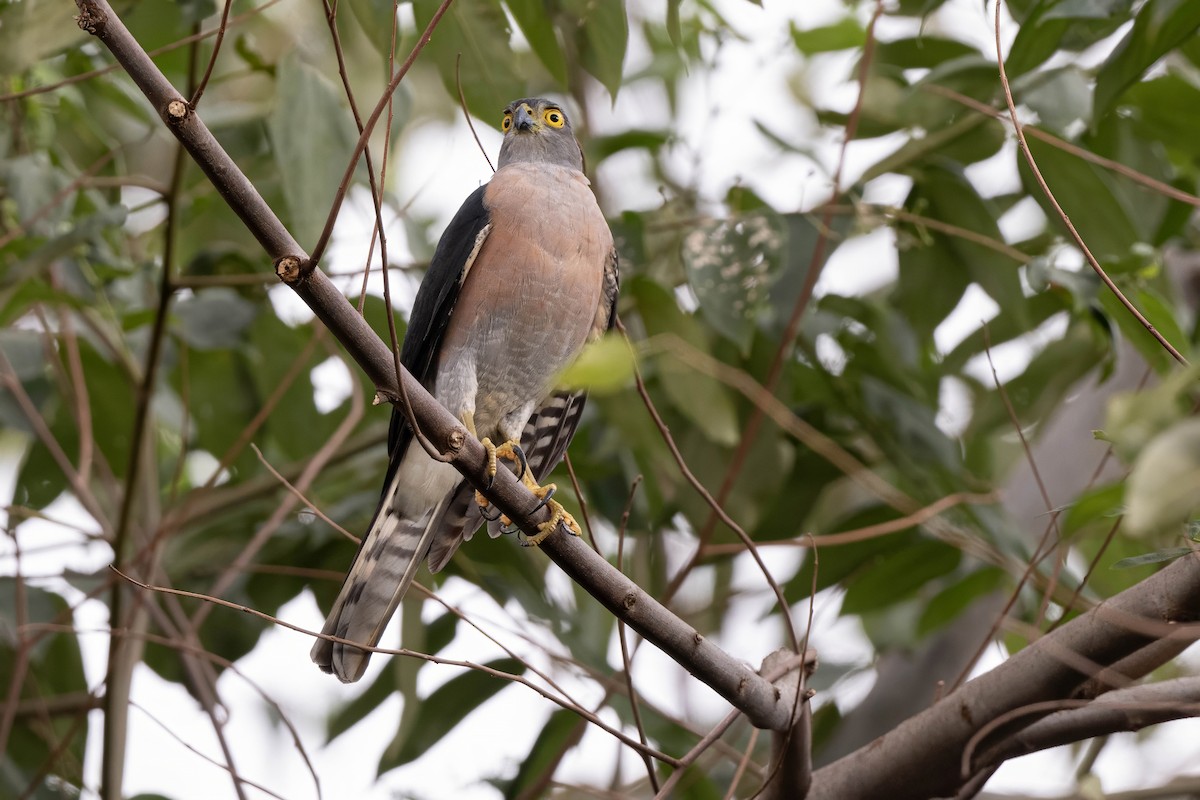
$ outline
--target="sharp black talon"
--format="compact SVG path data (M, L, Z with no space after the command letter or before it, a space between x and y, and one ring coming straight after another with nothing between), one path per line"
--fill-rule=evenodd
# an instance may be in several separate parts
M519 465L520 469L518 475L518 479L523 479L528 471L528 463L527 458L523 450L519 444L515 444L511 447L519 460Z
M501 526L500 531L503 535L510 535L516 533L521 529L515 524L511 524L506 526Z
M541 497L539 502L531 512L531 514L535 513L545 506L552 498L557 490L557 487L552 484L545 487L545 494Z
M481 517L489 522L498 520L503 514L496 508L494 515L488 513L487 509L481 506L480 511ZM492 505L487 508L494 508Z

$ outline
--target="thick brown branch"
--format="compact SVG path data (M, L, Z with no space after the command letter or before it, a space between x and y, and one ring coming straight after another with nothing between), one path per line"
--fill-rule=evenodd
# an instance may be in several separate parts
M1070 666L1083 660L1108 667L1145 647L1148 641L1165 636L1174 624L1200 621L1200 555L1189 555L1032 644L995 669L970 682L940 702L861 749L816 772L809 797L820 800L888 797L892 800L953 796L962 783L960 759L972 736L993 719L1029 705L1068 698L1091 677ZM1040 717L1033 715L1015 721L1013 726L1031 728ZM1160 649L1165 661L1173 655L1173 649ZM1014 735L1014 727L1005 725L1000 734Z
M384 396L396 403L400 395L392 353L319 268L301 272L308 257L189 105L160 72L104 0L77 0L80 27L97 36L120 62L210 180L274 260L277 274L295 291L334 334ZM578 539L561 533L544 542L542 550L593 596L647 640L656 645L745 714L755 726L782 731L790 726L795 699L707 640L666 609ZM399 372L413 415L434 447L524 531L535 536L538 524L550 517L547 509L539 509L540 501L509 473L502 470L489 490L485 486L486 455L482 446L404 369Z
M976 764L990 765L1038 751L1113 733L1138 731L1150 725L1200 715L1200 678L1188 677L1113 691L1082 707L1062 710L1045 717L979 755L975 760Z

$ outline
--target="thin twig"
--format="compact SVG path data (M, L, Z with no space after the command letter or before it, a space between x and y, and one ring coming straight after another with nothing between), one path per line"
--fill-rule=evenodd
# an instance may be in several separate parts
M648 743L642 718L637 693L633 684L632 661L626 637L626 625L618 618L617 623L618 628L617 633L622 656L623 672L632 714L640 741L644 744ZM639 473L632 483L627 501L620 519L618 534L618 549L616 559L617 570L624 571L623 560L626 528L638 487L644 478ZM649 781L656 794L660 789L657 775L653 765L644 754L643 759L647 771Z
M460 72L461 52L456 55L455 70L455 82L461 108L468 126L479 150L487 162L490 169L494 174L496 170L476 131L469 111L466 102L462 87Z
M409 55L393 76L368 119L365 123L335 196L325 226L306 263L301 265L301 273L312 270L319 262L328 243L342 203L353 176L359 158L363 155L375 126L383 112L390 105L392 96L414 62L430 39L439 22L454 0L443 0L415 44Z
M780 612L786 624L788 637L795 652L800 652L800 645L794 621L791 615L790 605L785 597L782 589L771 574L749 534L735 521L728 514L691 471L648 393L635 358L634 373L636 388L654 423L672 455L683 477L727 526L736 533L755 562L776 597ZM633 348L623 324L618 317L615 327L620 331L632 354Z
M215 66L228 25L229 15L233 0L225 0L217 30L212 52L204 73L196 86L189 103L193 110L198 108L201 98L206 88Z
M329 517L300 490L273 467L256 445L252 443L250 446L263 466L298 500L302 503L320 519L355 544L359 544L361 540Z
M1179 364L1187 365L1188 361L1144 316L1126 297L1108 275L1096 259L1047 184L1029 148L1024 132L1024 127L1018 118L1016 107L1005 69L1000 30L1002 0L997 0L994 25L997 59L1000 79L1012 123L1024 158L1041 190L1056 212L1091 267L1122 305Z
M994 504L1000 497L996 492L986 493L959 492L950 494L906 516L852 530L819 535L807 534L799 538L760 541L758 547L786 546L810 548L844 545L864 541L902 531L925 523L952 508L964 504ZM743 546L737 543L706 545L704 557L742 553Z

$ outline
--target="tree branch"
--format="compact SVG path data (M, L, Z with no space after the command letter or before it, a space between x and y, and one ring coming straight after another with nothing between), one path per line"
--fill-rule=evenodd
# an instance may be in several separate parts
M171 130L274 261L277 275L290 286L339 340L385 398L399 402L401 380L414 418L433 446L527 534L536 535L538 523L549 519L549 511L509 472L500 470L491 489L486 489L486 456L483 447L402 367L397 377L392 352L319 268L315 266L197 115L148 57L105 0L77 0L80 27L98 37L124 67ZM561 532L543 542L541 549L600 603L744 713L755 726L775 731L790 728L795 698L713 644L665 608L578 539Z
M964 749L977 731L1002 715L1032 704L1068 698L1092 677L1069 665L1086 661L1109 668L1141 649L1152 639L1162 638L1172 631L1185 638L1176 624L1200 621L1200 555L1187 555L1159 572L1040 639L988 673L973 680L926 711L911 718L867 746L816 772L809 797L818 800L888 797L893 800L952 796L965 781L959 764ZM1032 728L1040 717L1031 715L1001 728L997 736L1012 736L1015 728ZM1173 656L1173 648L1158 648L1165 661ZM999 746L992 737L984 746Z
M1034 752L1113 733L1137 731L1154 724L1200 715L1200 677L1189 677L1115 690L1080 708L1062 710L1041 719L979 755L974 761L979 765L991 765Z

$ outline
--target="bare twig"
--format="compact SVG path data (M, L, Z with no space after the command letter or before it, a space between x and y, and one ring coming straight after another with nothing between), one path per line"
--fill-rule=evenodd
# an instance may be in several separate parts
M1029 148L1022 124L1019 119L1004 65L1000 28L1002 1L997 0L995 9L994 26L997 60L1000 79L1012 123L1024 158L1041 190L1058 215L1089 264L1103 282L1126 309L1179 364L1187 365L1188 361L1144 316L1125 296L1103 269L1057 200L1044 178Z
M787 628L786 632L795 652L801 652L796 626L791 614L790 605L777 581L773 577L748 533L731 517L708 491L690 469L647 391L638 366L634 358L634 374L637 390L653 421L674 459L680 472L688 483L725 525L735 532L755 562L767 583L775 595L779 609ZM618 317L616 324L632 354L633 349L623 324Z
M229 22L229 14L232 4L232 0L225 0L222 10L220 21L217 27L215 40L210 58L203 74L195 88L190 100L190 105L193 109L197 108L214 69Z

